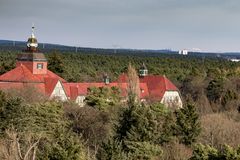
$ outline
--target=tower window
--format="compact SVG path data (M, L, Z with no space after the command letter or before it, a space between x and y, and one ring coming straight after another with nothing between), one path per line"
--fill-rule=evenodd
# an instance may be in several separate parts
M43 63L37 63L37 69L43 69Z

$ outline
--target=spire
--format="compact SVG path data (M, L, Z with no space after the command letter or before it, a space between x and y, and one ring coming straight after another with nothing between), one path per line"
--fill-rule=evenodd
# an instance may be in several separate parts
M38 51L37 50L38 45L37 40L34 34L35 27L33 23L32 28L32 32L30 38L28 38L27 45L27 51L32 52Z
M35 27L33 22L32 27L32 31L31 38L35 38L34 31Z

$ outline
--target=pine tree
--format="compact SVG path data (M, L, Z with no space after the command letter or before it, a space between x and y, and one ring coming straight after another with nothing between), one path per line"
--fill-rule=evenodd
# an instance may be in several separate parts
M201 129L201 126L199 121L199 117L196 110L195 106L193 105L188 104L187 106L175 112L176 114L176 126L175 128L176 134L179 138L180 142L187 145L190 145L195 142L197 137L200 133Z
M157 131L158 124L156 119L156 115L154 113L149 107L150 106L140 105L136 105L125 109L125 110L121 116L119 121L119 125L117 126L116 127L116 134L115 139L120 142L122 142L123 147L123 151L132 158L135 159L150 159L156 156L160 156L162 152L162 151L159 144L157 140L160 135Z
M55 73L59 74L57 75L62 75L63 71L64 73L64 68L63 70L64 66L63 61L61 55L55 52L51 54L50 54L48 58L48 64L49 62L48 67L48 69Z

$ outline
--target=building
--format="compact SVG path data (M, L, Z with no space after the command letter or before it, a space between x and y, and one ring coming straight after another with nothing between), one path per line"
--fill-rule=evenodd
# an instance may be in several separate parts
M34 34L34 28L33 26L31 35L27 42L27 49L21 53L17 55L16 67L10 71L0 76L0 89L3 90L16 89L20 89L28 87L32 87L50 99L55 98L64 101L71 100L76 102L81 106L83 106L85 97L88 93L88 88L93 87L117 87L121 90L121 94L122 98L127 98L128 81L127 74L122 74L117 82L111 82L107 75L104 76L104 82L88 83L70 83L65 80L47 69L48 62L43 53L38 51L38 43L36 38ZM143 101L159 101L168 106L173 106L182 107L182 103L179 91L175 85L168 79L164 76L148 75L147 67L143 64L139 71L140 89L140 99Z
M141 94L140 98L143 100L154 102L160 102L169 107L180 108L183 106L182 101L179 90L178 89L166 76L156 75L149 75L147 74L148 72L146 67L144 63L139 71L140 92L140 93L145 95L143 97ZM128 79L127 74L121 74L118 80L120 83L124 83L128 82ZM145 88L147 89L143 89L142 85L146 85ZM141 73L146 73L144 74Z
M179 54L184 55L188 55L188 50L184 49L183 50L179 50Z

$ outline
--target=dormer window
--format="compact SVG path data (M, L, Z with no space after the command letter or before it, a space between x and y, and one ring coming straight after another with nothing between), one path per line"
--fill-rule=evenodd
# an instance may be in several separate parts
M43 63L37 63L37 69L43 69Z

